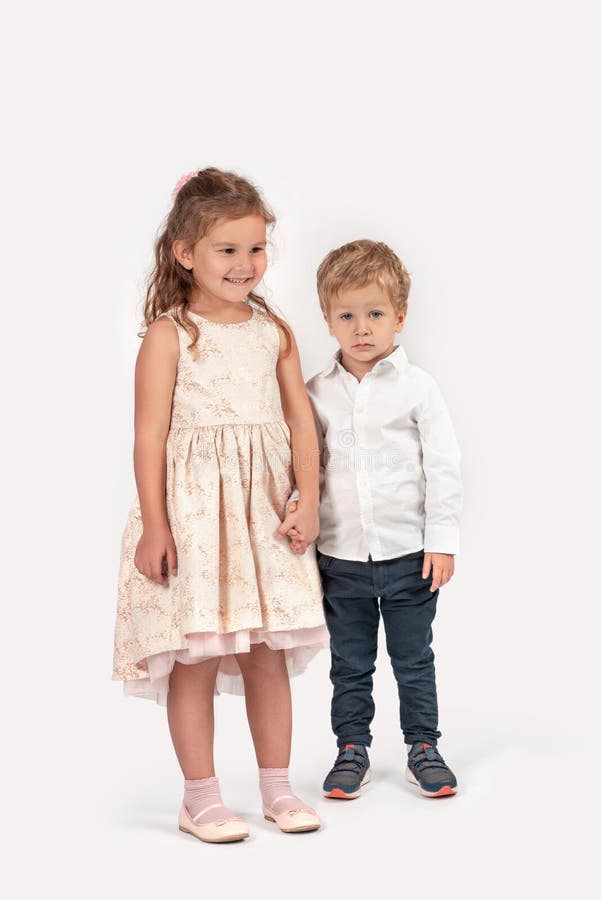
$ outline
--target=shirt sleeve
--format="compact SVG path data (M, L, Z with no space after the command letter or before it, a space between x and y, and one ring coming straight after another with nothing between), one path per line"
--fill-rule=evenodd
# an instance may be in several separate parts
M429 377L424 392L424 397L419 407L417 422L422 447L425 482L425 515L424 552L455 554L459 553L459 522L463 499L463 492L460 465L461 459L460 450L450 416L440 389L434 380Z

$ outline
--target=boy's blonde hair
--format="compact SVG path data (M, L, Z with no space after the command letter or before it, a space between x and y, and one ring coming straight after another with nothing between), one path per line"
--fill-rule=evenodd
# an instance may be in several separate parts
M397 314L406 312L411 281L408 271L395 253L384 243L365 239L353 241L329 252L319 266L317 273L317 284L320 306L324 315L328 316L330 303L343 289L363 286L375 282L385 290Z

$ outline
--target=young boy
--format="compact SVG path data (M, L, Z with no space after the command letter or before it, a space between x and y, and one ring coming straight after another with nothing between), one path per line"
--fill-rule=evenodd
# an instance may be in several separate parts
M386 244L360 239L330 252L318 267L317 282L320 305L329 330L341 345L330 365L306 383L314 411L320 443L321 504L317 559L323 582L326 619L331 638L332 724L340 753L322 785L324 797L355 799L369 778L370 725L375 711L372 692L380 614L384 621L387 647L398 686L401 725L408 748L407 778L428 798L456 793L457 780L437 750L438 716L431 628L440 588L452 578L458 545L458 523L462 499L459 449L444 400L432 376L408 362L404 349L392 342L404 324L411 278L400 260ZM306 545L301 532L282 526L296 552L303 552ZM294 492L287 512L296 511Z

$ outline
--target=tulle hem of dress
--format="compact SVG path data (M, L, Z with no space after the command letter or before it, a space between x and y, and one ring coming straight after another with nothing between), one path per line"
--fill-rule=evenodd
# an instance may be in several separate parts
M221 655L222 659L218 670L214 695L225 693L244 696L244 684L235 654L249 652L252 644L264 642L272 649L284 651L289 676L293 677L302 673L313 658L320 650L329 647L329 636L325 625L315 627L284 631L243 630L222 634L211 632L195 632L187 635L189 648L158 653L146 658L149 678L124 681L124 694L153 700L159 705L166 706L171 672L176 661L188 665L195 664Z

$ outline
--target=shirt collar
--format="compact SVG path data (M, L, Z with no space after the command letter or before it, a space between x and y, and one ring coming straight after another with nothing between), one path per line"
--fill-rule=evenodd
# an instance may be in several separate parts
M399 373L404 371L408 364L408 358L403 347L400 344L396 346L394 351L375 365L374 370L391 364ZM337 371L343 374L347 373L341 363L341 349L339 348L333 355L332 359L329 365L323 370L322 375L327 376Z

